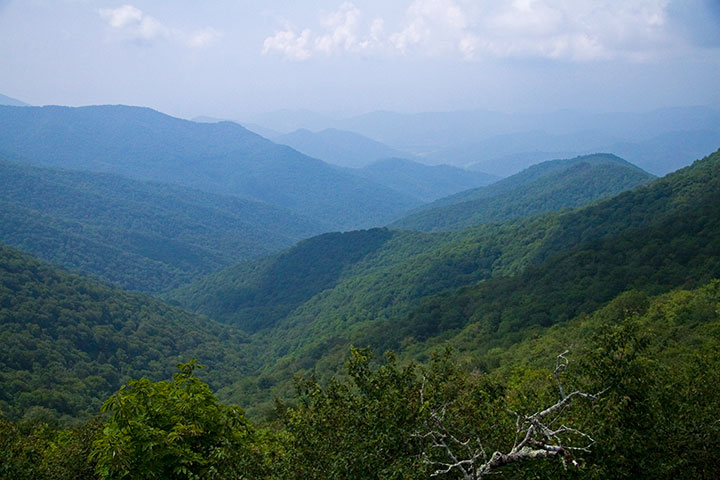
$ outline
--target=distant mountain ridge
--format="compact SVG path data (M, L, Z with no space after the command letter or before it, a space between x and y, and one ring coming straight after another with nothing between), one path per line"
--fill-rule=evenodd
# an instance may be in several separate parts
M446 164L472 168L499 176L511 175L535 163L546 160L605 151L615 153L655 175L663 175L688 165L720 143L720 109L701 106L663 108L639 113L626 112L595 113L567 110L543 113L504 113L479 110L409 113L378 111L346 118L332 118L304 112L276 112L258 117L253 121L267 127L282 130L281 125L292 125L292 129L305 128L316 130L335 128L355 132L406 153L427 164ZM616 150L615 145L632 147ZM512 165L507 164L506 159L513 159ZM553 154L550 158L542 152Z
M28 104L19 100L0 94L0 105L17 106L29 106Z
M427 231L440 230L456 230L470 226L530 216L549 211L578 206L600 198L613 195L650 181L655 177L616 156L608 154L595 154L570 159L549 161L534 165L513 176L503 179L488 186L467 190L420 207L405 217L390 225L395 228Z
M414 197L423 202L428 202L465 190L490 184L496 181L497 177L481 172L471 171L447 165L427 165L403 158L390 158L379 160L363 168L356 170L358 174L375 182Z
M146 108L119 106L75 107L0 107L0 153L11 159L46 166L120 174L137 179L173 183L214 193L229 194L251 198L287 208L329 225L333 229L348 229L384 223L419 203L404 195L304 155L288 147L275 144L233 122L199 123L174 118Z
M331 129L327 129L317 132L312 132L306 129L300 129L289 133L271 138L274 142L287 145L309 156L314 157L335 165L353 168L361 168L371 164L381 159L402 156L402 153L381 143L353 132Z

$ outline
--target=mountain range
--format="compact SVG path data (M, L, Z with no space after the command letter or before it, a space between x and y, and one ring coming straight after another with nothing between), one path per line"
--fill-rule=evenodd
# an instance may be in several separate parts
M720 140L720 110L707 107L673 107L644 112L592 113L568 110L545 113L520 112L511 114L477 110L472 111L404 113L380 111L343 118L324 116L304 111L281 111L255 117L250 121L284 133L301 128L317 130L333 128L355 132L404 153L400 156L430 164L447 164L475 169L498 176L508 176L541 161L599 152L612 152L656 175L663 175L690 164L693 160L714 149Z
M382 113L352 121L378 120L373 128L391 138L400 131L392 123L403 119L413 157L382 159L357 170L336 166L265 139L232 122L197 123L173 118L148 109L118 106L72 108L3 106L0 112L0 342L0 407L4 418L59 421L65 424L91 416L106 397L131 377L168 378L174 364L196 358L210 368L203 377L223 401L241 403L252 417L276 422L294 407L273 401L294 396L296 376L313 376L321 385L340 374L351 345L371 347L367 352L394 351L400 362L427 362L449 345L472 370L503 375L573 340L604 376L605 351L617 340L631 339L651 328L658 334L646 343L664 354L651 358L670 371L693 345L711 345L715 336L717 281L720 271L720 225L718 218L720 151L660 179L611 153L542 162L489 185L490 179L455 167L422 165L417 162L462 140L536 132L542 116L486 115L477 112L400 116ZM714 129L702 130L715 113L706 109L684 109L641 115L585 115L560 111L546 130L561 141L540 153L554 155L576 139L614 141L629 148L642 142L666 168L685 161L662 156L663 137L670 152L679 138L689 138L685 156L703 142L712 142ZM644 326L631 331L627 318ZM507 149L502 155L524 155ZM433 143L448 134L445 144Z
M236 195L286 208L328 225L333 229L349 229L386 222L419 203L409 197L302 154L288 147L278 145L231 122L199 123L174 118L146 108L120 106L72 107L16 107L0 106L0 152L6 159L51 167L119 174L134 179L172 183L213 193Z

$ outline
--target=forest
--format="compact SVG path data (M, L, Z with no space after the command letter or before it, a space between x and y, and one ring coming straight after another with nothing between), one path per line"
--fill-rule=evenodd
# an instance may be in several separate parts
M480 478L500 472L508 478L713 478L720 467L716 452L720 444L720 404L715 400L720 393L720 282L714 281L693 290L678 289L653 298L636 291L624 292L600 310L552 328L532 341L527 340L504 353L502 367L484 372L470 367L449 348L438 350L426 364L400 362L392 353L375 360L368 349L351 349L345 363L345 375L322 385L313 377L297 379L295 396L277 403L270 416L250 422L241 407L220 402L206 383L195 377L200 366L194 360L180 365L170 381L133 380L103 402L102 414L66 430L49 423L0 420L0 475L4 478L265 478L269 479L426 478ZM572 342L572 349L549 355Z

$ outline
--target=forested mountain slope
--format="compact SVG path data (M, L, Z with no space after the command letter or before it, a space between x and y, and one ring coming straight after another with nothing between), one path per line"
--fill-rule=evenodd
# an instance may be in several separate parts
M330 225L332 229L348 229L385 223L419 203L404 195L302 154L288 147L275 144L231 122L197 123L174 118L146 108L121 106L65 107L16 107L0 106L0 154L11 160L53 167L114 173L137 179L174 183L215 193L239 195L288 208Z
M544 215L450 233L390 232L391 238L356 264L344 266L338 280L308 300L294 303L289 314L273 312L271 305L253 305L253 314L277 315L254 335L253 341L262 344L264 370L261 384L245 380L225 394L267 399L267 386L277 385L272 392L288 394L287 380L299 371L313 371L323 374L335 371L349 344L373 346L376 350L403 349L422 360L435 343L457 336L453 342L469 350L510 345L536 329L595 309L630 287L656 293L687 284L696 285L720 275L720 229L716 214L720 197L718 181L720 153L716 153L686 169L610 199L571 212ZM231 285L259 284L253 277L257 262L251 262L219 274L176 294L175 300L222 320L242 323L247 316L248 297ZM261 274L268 265L256 268Z
M44 169L0 160L0 241L66 267L95 274L128 289L156 292L171 289L245 259L271 253L291 245L301 238L322 232L328 227L279 207L234 197L206 193L188 188L129 180L116 175Z
M447 165L428 166L414 161L401 158L387 158L373 163L357 170L356 173L375 182L404 193L424 202L428 202L465 190L491 184L498 178L481 172L467 170Z
M79 418L97 414L100 404L130 378L144 376L157 380L166 378L174 371L176 364L194 358L213 367L207 378L217 388L253 370L246 359L250 358L247 336L231 328L167 305L155 299L102 285L36 260L13 249L0 245L0 386L0 408L6 418L33 417L48 419Z
M450 330L465 329L454 337L458 344L474 349L479 345L500 345L515 337L522 337L533 327L550 325L596 309L623 291L633 289L652 295L682 286L697 286L720 276L720 196L720 151L686 168L658 180L646 187L623 193L615 198L566 215L564 231L552 242L561 242L567 237L579 240L575 246L548 257L543 263L530 267L518 275L496 278L456 292L427 299L405 319L409 334L419 339L436 337Z
M564 160L554 160L541 163L491 185L458 193L419 208L405 217L393 223L391 227L424 231L460 229L469 226L530 216L545 212L580 206L603 197L610 196L650 181L653 176L615 156L607 154L597 154Z

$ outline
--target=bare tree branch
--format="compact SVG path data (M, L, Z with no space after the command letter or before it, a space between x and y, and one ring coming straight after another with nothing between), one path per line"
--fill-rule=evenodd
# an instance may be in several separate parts
M556 428L552 426L559 420L563 411L577 399L595 400L606 390L593 394L576 391L566 394L560 375L568 368L569 362L566 355L571 352L567 350L557 356L555 369L553 373L557 381L560 398L556 403L529 416L523 416L509 409L516 418L516 430L512 448L506 453L495 451L489 459L483 446L479 439L474 440L478 447L473 447L470 440L460 440L445 427L445 417L448 405L443 405L438 412L430 412L426 433L417 436L431 440L433 448L440 450L449 461L439 461L433 460L425 453L425 462L435 467L432 477L448 474L454 470L460 471L464 480L477 480L499 468L511 464L541 458L559 457L566 467L569 458L573 466L578 464L572 458L572 452L589 452L595 441L590 435L563 424ZM424 382L420 394L424 401Z

